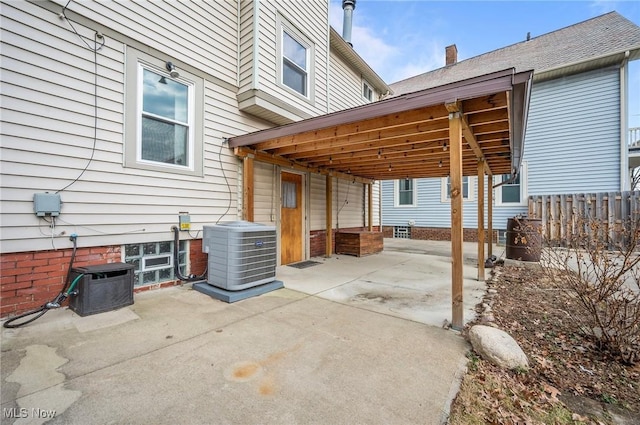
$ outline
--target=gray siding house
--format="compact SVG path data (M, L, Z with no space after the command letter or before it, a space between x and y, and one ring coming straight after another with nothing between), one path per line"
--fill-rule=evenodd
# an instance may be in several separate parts
M520 70L533 69L534 73L522 166L518 180L495 188L492 228L506 230L508 217L527 213L527 198L531 195L615 191L630 190L627 106L630 101L638 102L639 93L628 93L628 62L640 58L640 28L615 11L586 21L460 62L456 61L457 51L455 45L447 47L447 66L390 85L396 96L496 70L508 63ZM448 182L446 178L408 179L382 182L382 219L386 236L405 237L420 239L448 239L450 226ZM472 241L475 237L477 203L477 176L464 177L464 218L465 238ZM508 180L509 175L494 176L494 185Z

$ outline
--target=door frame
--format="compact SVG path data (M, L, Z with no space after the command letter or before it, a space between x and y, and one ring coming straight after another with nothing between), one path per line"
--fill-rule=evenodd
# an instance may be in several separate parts
M310 252L309 241L309 197L309 173L297 171L293 169L285 168L279 166L277 174L276 196L278 201L278 207L276 211L277 215L277 264L282 265L281 261L282 247L282 230L281 232L282 218L281 214L282 208L282 173L294 174L301 176L301 188L302 224L301 229L302 233L301 237L302 245L302 261L307 260Z

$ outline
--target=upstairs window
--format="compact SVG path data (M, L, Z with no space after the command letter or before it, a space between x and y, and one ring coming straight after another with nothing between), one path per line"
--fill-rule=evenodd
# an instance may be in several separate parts
M309 71L308 66L309 61L308 58L309 55L308 48L287 30L283 28L282 35L282 83L303 96L308 97L308 75Z
M363 81L363 92L362 94L364 99L369 101L369 102L373 101L373 90L369 84L365 81Z

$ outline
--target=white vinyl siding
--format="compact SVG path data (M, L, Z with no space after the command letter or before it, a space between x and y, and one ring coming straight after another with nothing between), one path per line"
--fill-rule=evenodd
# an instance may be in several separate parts
M326 178L324 175L312 174L310 176L310 203L309 207L310 227L311 230L322 230L326 229L326 196L325 192L326 184ZM335 178L334 177L333 182L335 187ZM335 223L335 213L333 219Z
M361 227L367 225L366 218L368 214L367 209L368 202L366 185L355 183L342 179L333 178L332 221L332 227L336 228L339 222L340 228L355 227ZM311 174L310 195L310 230L326 230L326 197L325 193L326 179L325 175ZM380 185L377 181L373 186L373 226L379 225L379 215ZM351 216L348 220L344 217ZM346 199L348 203L344 204Z
M237 84L237 46L238 8L236 2L228 1L202 2L204 1L188 2L126 1L122 2L108 1L102 2L90 1L81 1L68 3L68 9L102 25L113 31L135 40L160 52L170 52L181 62L210 73L215 77L233 85ZM68 2L67 0L54 0L61 6L55 9L58 14ZM69 28L66 22L62 28Z
M331 72L329 74L330 95L329 100L329 112L334 112L358 106L366 103L362 96L362 81L359 73L355 72L353 67L349 66L341 56L332 51L330 55Z
M254 161L254 222L270 225L274 225L279 212L279 202L277 198L277 174L279 169L275 165Z
M264 123L238 111L235 88L221 83L217 77L188 66L189 71L203 78L203 120L202 177L123 167L125 138L123 123L125 110L125 43L120 41L128 38L114 32L105 32L106 44L98 53L97 93L98 119L94 119L94 55L60 19L57 14L41 6L51 3L5 2L2 6L2 98L3 112L1 160L2 253L70 247L68 234L77 233L82 247L163 241L171 238L170 227L176 225L179 211L189 211L193 230L218 221L238 220L238 160L223 143L225 138L265 128ZM77 181L60 193L62 201L61 213L53 230L33 213L33 193L59 191L79 177ZM183 54L192 41L185 40L185 47L153 58L160 61ZM80 33L92 40L93 27L74 23ZM172 23L174 38L186 33L181 28ZM188 4L198 10L210 7L200 2ZM86 10L85 3L71 2L77 7ZM94 146L94 123L97 123L97 139ZM208 67L218 75L221 66ZM115 9L123 8L121 4L109 2ZM90 4L103 9L105 4Z
M328 19L328 2L319 0L310 0L305 2L303 7L292 7L292 3L284 0L276 0L269 2L259 2L259 47L257 57L258 63L252 65L256 68L258 79L256 88L283 101L289 105L307 114L316 115L327 113L327 82L328 66L326 53L329 48ZM310 45L309 96L305 97L283 87L280 82L278 69L281 58L279 53L281 33L283 25L303 39L309 40Z

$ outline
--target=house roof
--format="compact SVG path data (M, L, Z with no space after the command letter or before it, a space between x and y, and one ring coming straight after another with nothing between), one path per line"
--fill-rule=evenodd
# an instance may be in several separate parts
M258 160L318 173L363 181L448 176L450 168L450 122L450 113L462 112L462 131L463 139L462 162L464 175L477 175L478 159L484 160L491 174L508 174L518 170L521 161L532 77L532 71L517 72L511 68L438 87L430 88L350 109L248 134L229 138L229 146L234 147L237 155L253 157Z
M631 60L640 58L640 28L616 12L611 12L592 19L505 47L391 84L392 89L396 96L438 86L477 75L489 73L509 67L515 67L516 72L534 70L534 82L621 63L627 57Z

